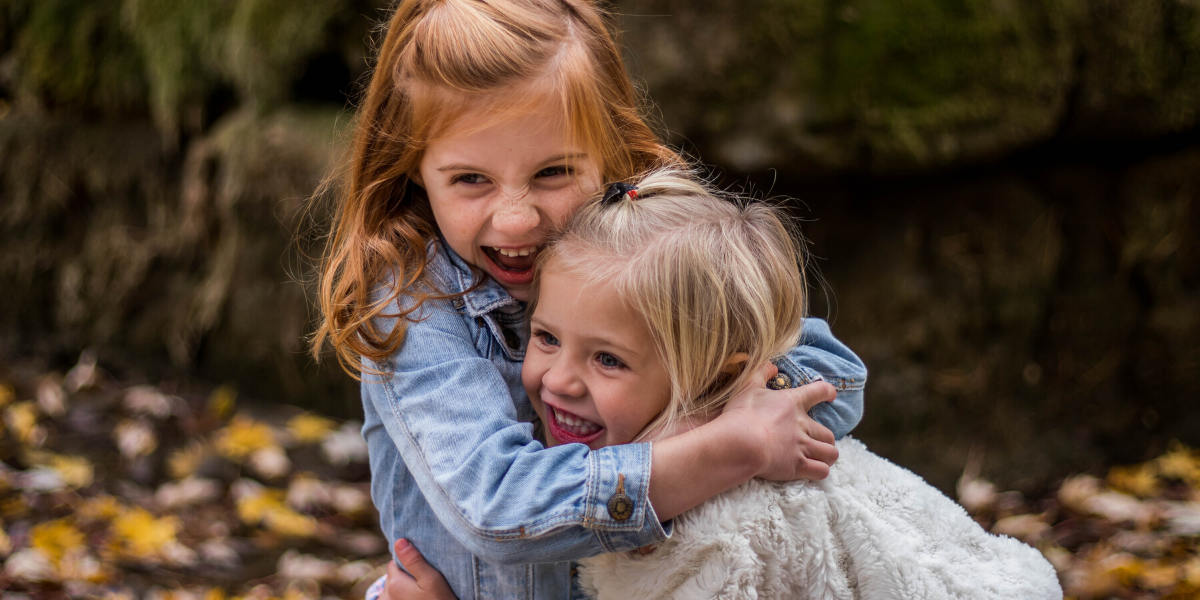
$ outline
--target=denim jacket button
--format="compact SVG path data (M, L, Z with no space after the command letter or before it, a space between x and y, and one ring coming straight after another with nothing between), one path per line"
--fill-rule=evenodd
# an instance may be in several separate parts
M607 503L607 509L611 517L617 521L623 521L627 520L632 516L633 508L633 500L624 492L624 474L619 474L617 489L615 493L610 497Z
M781 372L769 380L767 384L767 387L773 390L779 390L786 389L791 387L791 378L785 373Z

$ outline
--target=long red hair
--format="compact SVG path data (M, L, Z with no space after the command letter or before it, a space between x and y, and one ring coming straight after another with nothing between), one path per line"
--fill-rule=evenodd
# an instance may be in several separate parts
M637 96L601 10L588 0L401 0L390 20L368 86L358 109L344 185L321 263L318 295L321 318L310 345L315 358L328 340L343 368L354 377L367 368L365 361L380 363L403 344L408 317L427 300L445 295L429 281L427 243L438 234L424 191L414 181L425 147L469 106L494 102L498 117L536 101L550 100L561 106L574 140L595 154L605 179L625 179L653 167L683 162L678 155L663 145L642 117ZM402 293L414 300L397 314L384 311ZM536 100L515 92L533 89L545 97ZM376 317L395 317L391 327L381 327Z

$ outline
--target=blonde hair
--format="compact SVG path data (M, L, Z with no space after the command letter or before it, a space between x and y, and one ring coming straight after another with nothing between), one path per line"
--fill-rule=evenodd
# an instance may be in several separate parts
M719 194L686 170L671 168L654 171L635 181L638 198L592 203L580 210L538 259L539 273L547 264L615 289L622 300L643 318L671 382L671 398L668 407L642 434L672 425L679 418L712 415L757 374L756 366L781 355L797 342L805 311L805 281L800 238L778 208L743 198ZM530 310L536 304L536 288Z
M486 104L497 119L545 100L563 108L572 141L593 153L605 179L621 179L657 166L682 162L678 155L661 144L639 112L639 101L601 11L588 0L402 0L390 19L368 87L358 109L345 182L322 261L318 297L322 318L311 343L316 358L326 340L332 345L343 368L354 377L364 369L363 359L379 362L403 345L407 317L429 299L448 297L429 280L426 244L438 234L425 193L414 181L425 147L469 108ZM398 314L384 314L385 308L404 292L414 301ZM381 330L373 322L377 316L398 317L390 330ZM386 294L373 294L390 276L394 287Z

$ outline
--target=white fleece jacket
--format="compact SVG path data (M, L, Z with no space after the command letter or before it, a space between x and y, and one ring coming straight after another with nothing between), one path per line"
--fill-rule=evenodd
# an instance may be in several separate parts
M869 451L861 442L848 438L838 442L840 456L825 481L782 483L755 480L714 498L677 518L672 536L647 555L634 552L601 555L581 561L581 583L596 600L653 599L769 599L1062 599L1062 592L1055 570L1037 550L1012 538L987 533L958 505L918 476Z

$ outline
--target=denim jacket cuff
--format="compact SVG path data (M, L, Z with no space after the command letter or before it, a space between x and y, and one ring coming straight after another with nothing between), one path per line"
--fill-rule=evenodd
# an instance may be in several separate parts
M651 443L637 443L611 446L590 452L588 456L588 486L585 502L585 518L588 526L594 530L606 552L623 551L663 541L669 536L670 525L662 525L648 499L651 464Z
M774 361L780 372L788 376L790 380L787 387L797 387L819 381L825 381L833 386L838 392L863 390L865 386L865 378L859 378L852 376L843 376L833 375L826 377L814 369L800 364L788 356L781 356Z

